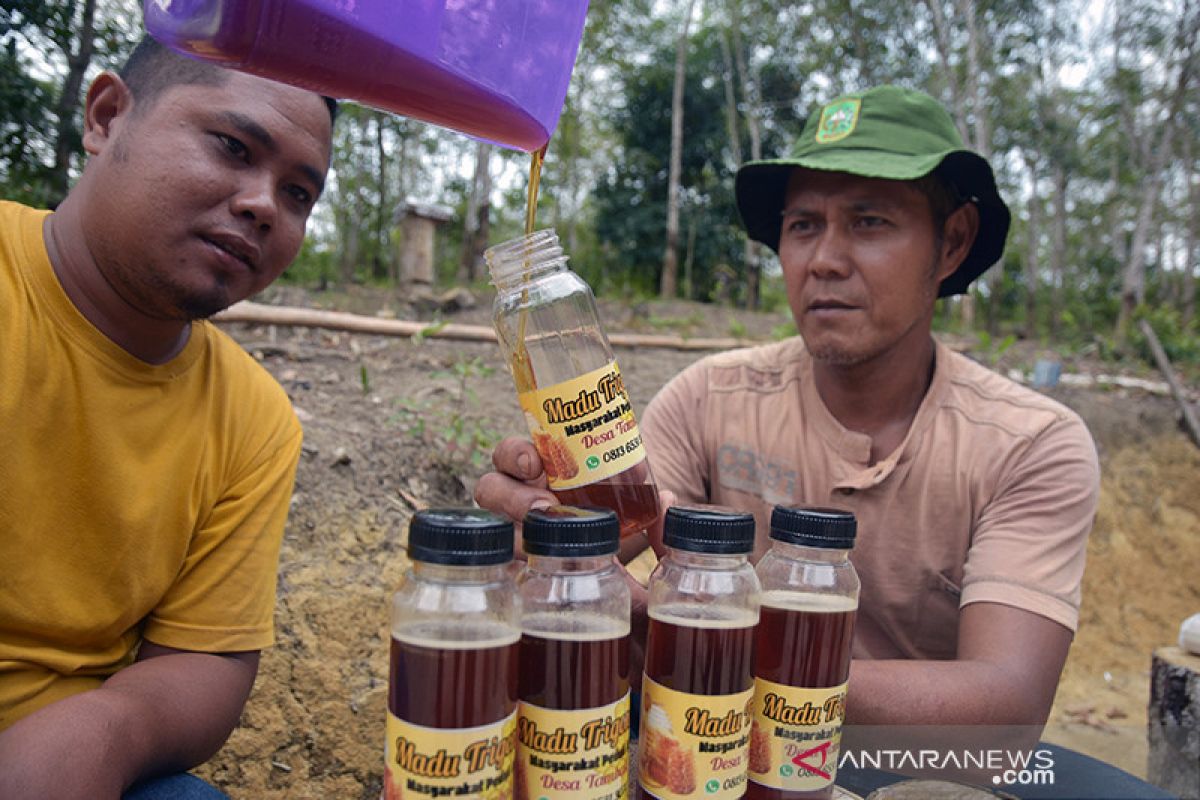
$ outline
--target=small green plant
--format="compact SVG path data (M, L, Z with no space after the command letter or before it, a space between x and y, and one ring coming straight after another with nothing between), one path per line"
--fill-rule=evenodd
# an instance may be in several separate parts
M988 331L982 330L978 334L979 347L984 361L991 367L996 367L1004 353L1016 342L1017 337L1013 334L1006 335L1003 339L996 341Z
M799 334L794 321L789 319L785 322L772 328L771 335L773 339L779 341Z
M647 321L650 326L657 330L669 330L674 331L682 335L703 324L705 318L698 311L686 316L668 317L660 317L652 314Z
M434 336L445 327L447 323L443 320L439 319L435 319L435 321L424 327L416 333L412 335L411 340L416 345L423 343L426 338Z
M396 403L396 412L389 420L409 435L420 440L430 447L441 449L450 463L480 468L486 463L493 448L500 438L499 433L487 424L486 419L470 412L470 407L478 404L478 396L473 386L474 379L490 377L496 371L477 357L471 358L460 357L446 370L439 370L429 376L435 380L453 380L453 389L438 389L451 395L450 402L435 402L431 399L400 398Z
M371 394L371 386L368 369L365 363L360 364L360 382L364 396Z
M748 333L746 325L740 320L734 317L730 317L728 329L729 335L734 338L746 338Z

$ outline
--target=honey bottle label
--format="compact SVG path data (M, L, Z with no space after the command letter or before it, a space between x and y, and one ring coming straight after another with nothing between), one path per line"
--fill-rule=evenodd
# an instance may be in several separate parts
M411 724L388 712L387 724L385 784L385 799L418 798L473 797L482 800L510 800L516 748L516 709L513 713L498 722L468 729L437 729Z
M533 443L540 455L551 490L564 490L584 486L621 473L645 460L645 450L619 369L615 360L602 367L570 380L520 393L518 399L526 417Z
M839 755L842 725L844 721L847 684L817 689L794 687L756 678L753 727L751 733L749 777L752 782L773 788L801 792L820 790L834 783Z
M726 800L742 797L745 792L754 689L727 695L696 695L675 691L644 676L639 759L639 779L641 787L660 800L680 800L698 797Z
M574 710L554 710L522 702L518 709L518 740L515 799L521 800L624 800L628 797L629 763L630 697L628 693L610 705L595 708Z

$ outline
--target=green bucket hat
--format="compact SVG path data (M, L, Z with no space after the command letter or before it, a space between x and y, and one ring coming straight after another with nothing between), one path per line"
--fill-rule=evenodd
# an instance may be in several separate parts
M739 168L735 183L737 206L749 236L778 252L782 213L788 181L793 170L798 167L894 180L915 180L934 172L966 200L979 207L980 230L963 264L939 286L939 297L967 292L969 284L1001 257L1012 217L998 193L993 172L986 159L965 147L952 118L938 102L925 93L894 86L881 86L856 94L845 95L819 108L810 117L787 158L750 162Z

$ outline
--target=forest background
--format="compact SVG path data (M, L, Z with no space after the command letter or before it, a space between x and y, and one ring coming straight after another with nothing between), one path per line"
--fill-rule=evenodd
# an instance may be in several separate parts
M965 298L941 301L939 328L977 335L996 348L1019 337L1110 360L1150 360L1136 318L1148 318L1172 359L1190 376L1200 363L1196 294L1200 228L1200 0L923 0L909 4L871 0L677 0L607 0L592 4L567 101L546 161L538 224L557 229L576 270L602 295L636 301L655 296L781 311L786 305L775 255L745 240L732 197L733 173L746 160L783 155L811 109L822 100L883 82L922 88L946 103L968 145L991 159L1015 219L1004 258ZM441 285L479 286L487 279L480 254L487 245L521 233L529 158L407 119L344 102L336 128L332 178L312 222L304 251L283 280L319 288L365 283L386 290L400 283L401 215L406 201L445 205L454 215L438 236L437 273ZM4 0L0 5L0 188L5 198L53 207L82 166L81 103L88 81L98 70L118 66L141 34L141 9L136 0Z

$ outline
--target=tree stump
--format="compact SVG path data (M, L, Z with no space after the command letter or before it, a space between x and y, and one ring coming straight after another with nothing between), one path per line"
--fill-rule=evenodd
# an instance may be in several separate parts
M1149 754L1147 774L1150 782L1186 800L1197 800L1200 796L1200 657L1188 653L1177 647L1162 647L1154 653L1152 662L1151 693L1148 715Z

